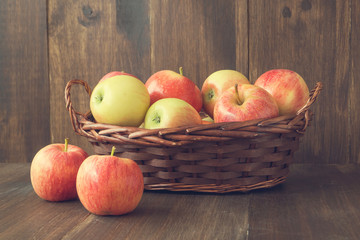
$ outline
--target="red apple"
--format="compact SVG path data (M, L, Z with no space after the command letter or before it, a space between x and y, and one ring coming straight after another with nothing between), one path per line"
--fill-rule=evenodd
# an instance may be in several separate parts
M165 98L157 101L152 105L150 107L146 114L144 122L144 127L148 129L163 128L169 128L190 125L194 125L201 124L202 120L200 115L195 108L188 103L183 100L176 98Z
M114 76L122 75L126 75L131 76L137 78L137 77L131 74L127 73L123 71L114 71L110 72L103 76L99 81L100 82L108 78L110 78Z
M131 159L117 157L113 155L115 150L114 146L111 155L94 155L87 158L80 167L77 177L76 185L79 198L84 207L90 212L99 215L120 215L132 212L137 206L142 198L144 187L144 182L142 173L139 166Z
M145 85L147 88L150 95L150 104L154 104L157 100L165 98L178 98L183 100L187 102L195 108L199 112L202 107L202 101L200 89L196 85L193 81L186 77L182 73L182 68L180 68L180 74L170 70L163 70L155 73L146 81Z
M76 183L76 178L78 170L83 161L88 157L87 153L79 147L72 145L68 145L68 140L66 139L64 144L51 144L38 151L31 164L30 175L32 185L37 195L41 198L50 201L63 201L77 198Z
M201 92L202 96L204 110L210 117L214 117L213 116L214 107L216 102L224 91L236 84L249 84L248 79L241 73L237 71L225 69L226 70L220 70L213 73L207 77L202 86Z
M293 71L285 69L275 69L266 72L259 77L254 84L265 89L273 96L277 103L279 108L279 114L282 115L294 114L301 108L305 105L309 97L309 90L307 85L304 80L300 75Z
M257 86L249 84L240 84L230 88L223 93L215 105L214 110L214 122L224 122L243 121L264 118L270 118L278 116L279 112L276 102L270 94L265 90Z

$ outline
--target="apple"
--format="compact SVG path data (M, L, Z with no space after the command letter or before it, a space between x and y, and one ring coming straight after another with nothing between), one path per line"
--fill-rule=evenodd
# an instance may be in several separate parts
M151 105L145 117L144 126L146 129L165 128L169 128L190 125L202 124L202 120L200 115L197 110L188 103L183 100L176 98L163 98Z
M209 116L205 116L207 117L202 118L202 124L209 124L214 123L214 120Z
M64 144L51 144L44 147L37 152L32 161L30 169L30 173L31 183L36 194L42 199L50 201L62 201L75 199L77 198L76 183L76 178L78 170L83 161L88 157L87 153L79 147L68 144L68 139L66 139Z
M249 84L249 80L241 73L234 70L225 69L223 70L219 70L213 73L207 77L202 86L201 92L202 96L204 110L209 116L213 118L213 114L214 108L216 102L224 91L225 91L236 84Z
M236 84L235 86L230 88L223 93L218 100L215 105L214 110L214 122L224 122L243 121L264 118L271 118L275 117L279 115L279 111L276 102L272 96L265 90L257 86L249 84L242 84L238 85Z
M303 107L306 103L309 97L309 90L307 85L303 78L297 73L293 71L286 69L274 69L268 71L264 73L256 80L254 84L265 89L273 96L277 103L279 108L279 115L285 115L296 114L299 109Z
M150 103L151 105L158 100L165 98L178 98L183 100L187 102L193 106L198 112L202 109L202 101L200 89L197 86L193 81L183 75L182 69L180 66L180 74L170 70L165 70L159 71L155 73L146 81L145 85L149 91L150 97Z
M144 182L142 173L139 166L132 160L127 158L121 158L114 156L115 146L112 149L111 155L93 155L85 159L85 160L79 169L76 180L76 187L80 201L87 210L92 213L98 215L121 215L132 212L138 205L142 197L144 189Z
M117 75L112 77L105 79L97 84L92 93L90 99L90 108L93 116L97 122L125 126L139 126L143 121L146 113L150 105L150 97L145 84L135 77L128 75Z
M100 82L108 78L115 76L122 75L126 75L131 76L137 78L137 77L131 74L127 73L123 71L113 71L111 72L110 72L103 76L99 81Z

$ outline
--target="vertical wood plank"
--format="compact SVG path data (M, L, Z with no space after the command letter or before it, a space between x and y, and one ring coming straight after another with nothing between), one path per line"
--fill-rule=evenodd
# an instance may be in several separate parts
M0 126L0 162L24 162L31 161L36 152L43 146L49 143L49 91L47 49L46 1L41 0L27 1L23 0L17 1L6 0L1 2L0 7Z
M249 78L249 35L248 22L249 24L248 17L248 0L237 0L235 5L236 17L236 69L242 73Z
M184 69L184 75L190 78L201 88L202 83L211 73L217 70L226 68L231 69L239 68L242 72L247 70L247 63L240 58L237 60L237 51L242 52L247 52L247 46L237 42L237 35L236 28L239 24L244 29L244 22L239 19L236 22L236 16L244 17L237 11L246 11L245 0L238 3L243 8L236 8L236 1L232 0L220 1L214 0L210 0L193 1L189 0L158 1L151 1L150 7L151 29L151 50L152 72L167 69L177 71L181 65Z
M92 153L92 149L86 138L75 135L72 129L69 116L65 109L64 96L64 89L67 82L72 79L79 78L88 82L93 88L101 77L110 71L121 70L134 74L144 81L150 75L150 51L149 34L148 1L143 0L127 1L129 0L106 1L61 1L49 0L49 38L50 86L51 93L50 102L51 141L56 142L62 141L66 137L70 137L72 143L83 147L87 152ZM81 112L89 111L89 97L81 87L72 89L72 101L76 109Z
M323 81L324 89L312 109L316 113L311 126L306 133L299 150L296 155L296 162L346 163L353 161L349 156L349 130L347 126L350 115L348 107L350 83L349 55L350 49L349 43L350 31L350 10L349 1L332 1L318 0L314 1L304 0L300 1L282 0L271 1L260 0L249 2L249 60L250 78L253 83L264 71L275 68L287 68L298 72L312 88L317 81Z
M350 97L349 98L349 118L347 123L350 140L350 151L349 149L350 157L350 161L356 163L360 164L360 115L359 111L360 101L360 61L360 28L359 30L360 22L360 2L355 0L356 1L351 1L351 44L350 48L351 66L350 72L351 76L349 86Z

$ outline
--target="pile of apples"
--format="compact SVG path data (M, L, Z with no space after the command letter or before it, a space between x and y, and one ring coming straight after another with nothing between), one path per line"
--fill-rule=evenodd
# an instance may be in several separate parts
M64 144L57 143L48 145L39 150L33 159L30 169L30 175L31 183L36 194L42 199L53 202L58 202L79 199L83 206L90 212L97 215L122 215L132 212L138 205L142 197L144 189L144 182L142 173L140 168L134 160L114 156L115 149L113 146L111 155L95 155L89 156L84 150L77 146L68 144L68 139L66 139Z
M90 108L93 116L97 122L115 125L140 127L148 129L166 128L209 123L243 121L264 118L271 118L281 115L294 114L305 105L309 97L309 89L303 78L295 72L287 69L273 69L262 74L253 84L240 72L233 70L219 70L208 76L204 82L201 89L191 80L183 75L181 67L179 73L169 70L163 70L155 73L144 83L135 76L124 72L111 72L105 75L94 88L90 98ZM201 110L208 115L202 119L200 115Z

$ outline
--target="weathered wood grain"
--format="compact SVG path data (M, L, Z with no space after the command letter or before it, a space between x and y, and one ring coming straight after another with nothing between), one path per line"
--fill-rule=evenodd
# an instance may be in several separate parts
M69 80L77 78L87 81L93 88L102 76L111 71L124 71L134 74L144 81L150 73L150 56L149 23L147 1L142 0L130 1L119 0L115 1L60 1L50 0L49 5L49 38L50 104L51 142L62 142L65 137L69 137L72 143L83 147L87 152L92 153L92 149L86 139L75 135L72 129L69 116L65 109L64 94L65 85ZM76 109L84 113L89 110L89 97L81 87L73 89L72 100Z
M265 191L261 190L254 194L250 200L249 212L253 213L249 217L249 222L250 230L249 239L317 239L354 239L358 238L358 230L360 226L360 213L356 199L360 192L357 182L360 178L355 172L360 169L354 165L346 167L335 165L328 165L324 167L320 165L302 165L294 164L287 182L272 191Z
M31 185L29 173L30 164L0 164L0 239L59 239L76 226L86 219L89 214L82 206L79 201L60 202L56 203L46 201L39 198L35 193Z
M296 164L292 165L290 175L286 182L270 189L255 190L248 193L214 194L208 194L181 192L170 192L146 191L138 207L132 213L121 216L98 216L88 213L79 201L60 202L54 203L42 200L33 191L29 177L29 170L30 164L4 164L0 165L0 239L162 239L268 239L285 240L292 239L296 240L309 239L346 239L353 240L358 239L360 232L360 210L358 206L358 200L360 196L360 169L358 165L334 165Z
M349 157L349 137L352 133L347 126L348 122L351 117L349 110L349 101L351 93L350 76L351 71L349 55L352 50L350 45L351 27L351 6L350 1L326 1L322 0L314 1L305 0L299 1L249 1L249 60L250 78L253 83L264 72L273 68L287 68L298 72L305 80L311 89L318 80L324 82L324 88L318 100L312 108L316 115L312 125L305 134L299 151L296 157L296 161L303 162L316 162L329 163L340 162L346 163L357 161ZM353 139L358 144L359 140Z
M31 161L33 156L41 147L49 142L50 134L49 107L49 92L47 51L46 1L39 0L31 1L8 1L6 0L1 2L0 7L0 127L0 161L26 162Z
M227 0L225 1L209 0L193 1L189 0L183 1L178 0L174 1L161 1L151 1L150 7L151 51L151 57L152 73L165 69L170 69L176 71L181 65L184 70L184 75L193 80L200 88L205 79L214 71L226 68L229 69L236 69L247 72L247 63L246 59L247 55L246 35L247 31L246 2L242 1ZM237 25L239 30L244 32L243 34L237 31ZM239 40L236 38L242 35Z
M236 39L236 70L239 71L249 78L249 16L248 7L249 9L248 2L250 1L244 0L235 0L235 19L236 25L235 23Z
M360 110L359 112L360 100L360 49L359 45L360 41L360 30L358 26L360 26L360 1L351 1L351 30L350 49L351 47L350 56L350 61L349 80L342 79L345 81L349 81L349 95L350 95L348 103L349 109L349 116L347 126L350 140L349 141L349 158L351 162L360 164Z

